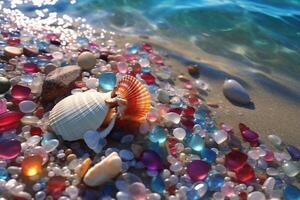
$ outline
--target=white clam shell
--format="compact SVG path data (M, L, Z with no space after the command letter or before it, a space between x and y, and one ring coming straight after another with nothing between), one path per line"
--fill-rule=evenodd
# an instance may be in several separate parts
M61 135L64 140L71 141L82 139L84 134L85 133L90 130L95 130L99 128L103 122L108 112L109 108L105 101L111 97L110 91L109 93L101 93L94 91L87 91L82 93L77 93L73 95L69 96L58 102L50 112L49 119L49 125L56 134Z

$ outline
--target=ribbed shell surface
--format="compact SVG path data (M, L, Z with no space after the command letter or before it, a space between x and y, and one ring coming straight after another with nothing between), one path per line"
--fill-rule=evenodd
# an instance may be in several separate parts
M79 93L69 96L58 102L50 112L49 119L49 124L53 131L57 134L62 136L64 140L71 141L82 139L85 132L89 130L95 130L100 127L104 120L107 114L109 109L105 102L106 99L110 98L110 93L101 93L93 91L86 91L88 92Z

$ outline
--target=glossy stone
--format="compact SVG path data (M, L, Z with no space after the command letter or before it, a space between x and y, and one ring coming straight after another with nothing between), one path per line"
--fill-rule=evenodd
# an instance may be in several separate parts
M207 184L209 190L212 191L219 191L222 186L224 185L224 177L222 175L218 174L213 174L215 175L211 175L206 178L205 181Z
M249 157L245 154L239 151L233 150L225 156L225 165L229 170L233 171L237 171L242 168L245 164L248 158Z
M242 168L241 168L236 172L236 176L239 181L243 182L247 182L253 180L253 179L255 176L253 168L248 164L246 164L248 163L244 164Z
M292 145L287 145L287 146L286 148L288 152L291 156L293 160L298 161L300 160L300 149L299 149L296 147Z
M24 65L23 63L23 68L24 72L31 74L33 73L37 73L39 70L38 65L34 63L25 63Z
M224 94L228 99L241 104L249 104L250 102L250 97L248 93L244 87L241 84L234 80L230 79L228 80L226 80L223 85L223 92Z
M97 62L96 58L94 54L90 52L85 52L81 53L78 57L77 62L80 67L84 70L89 70L93 68L96 64Z
M125 62L118 62L117 64L117 68L120 73L125 74L127 73L128 69L128 64Z
M247 199L248 200L266 200L266 198L264 194L264 193L258 191L254 191L254 192L249 193Z
M287 200L300 200L300 189L293 185L289 184L288 183L284 190L283 195L284 199Z
M217 156L216 152L208 148L203 148L200 152L201 158L207 162L210 163L214 162L216 160Z
M208 163L200 160L194 160L188 164L187 167L187 173L192 180L195 181L200 181L205 179L206 178L211 167L210 166Z
M12 139L3 139L1 140L0 141L0 159L4 160L8 160L16 158L19 154L21 150L21 143L19 141Z
M21 166L22 170L22 174L25 176L34 176L40 174L42 170L42 166L43 158L41 156L37 155L31 155L33 156L24 157L26 158L22 161Z
M24 100L28 98L31 92L31 89L27 87L19 85L14 85L11 91L11 94L14 99L19 100Z
M165 185L163 179L159 176L154 177L152 178L150 186L151 186L151 190L154 192L161 193L163 193L165 189Z
M128 192L130 199L135 200L146 200L147 194L146 196L147 192L147 191L144 184L139 182L138 182L131 184L128 189Z
M156 143L156 142L160 143L164 143L166 141L167 135L167 134L163 127L159 126L155 126L149 134L149 138L152 142Z
M288 177L294 177L298 175L300 171L300 163L299 163L296 161L284 161L282 166L283 170Z
M116 81L116 74L112 72L104 72L99 75L99 86L105 91L110 91L115 87L117 79Z
M186 135L186 131L182 128L178 127L180 128L176 128L173 130L173 134L175 138L182 141L185 137Z
M29 100L25 100L19 103L19 108L21 112L26 113L30 113L34 112L35 108L36 110L37 104L34 102Z
M158 171L162 169L163 168L162 161L159 155L155 152L151 150L145 150L142 154L140 159L148 170L153 171Z
M47 183L46 191L52 196L56 199L58 199L60 197L66 186L65 183L65 178L64 178L60 176L53 176L55 177L51 177Z
M192 148L193 150L197 151L201 151L203 149L204 145L204 141L201 136L197 134L193 134L188 140L188 146Z
M10 89L11 85L10 81L8 79L4 77L0 77L0 94L4 94L5 93Z
M213 138L217 144L220 144L226 141L228 136L227 133L223 130L216 130L212 135Z
M1 114L0 115L0 131L4 131L8 130L12 128L15 128L15 124L16 126L20 121L23 116L23 114L19 112L13 111L7 111L9 112L5 112Z
M2 167L0 167L0 180L7 180L9 177L8 170L7 172L6 168Z
M148 73L143 73L142 72L141 77L148 85L154 84L155 82L155 78L152 74Z

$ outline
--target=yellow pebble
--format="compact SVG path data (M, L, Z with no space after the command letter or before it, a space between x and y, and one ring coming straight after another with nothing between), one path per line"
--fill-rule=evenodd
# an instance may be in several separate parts
M76 167L75 171L78 175L79 177L83 177L90 167L91 165L91 160L90 158L86 158L78 167Z

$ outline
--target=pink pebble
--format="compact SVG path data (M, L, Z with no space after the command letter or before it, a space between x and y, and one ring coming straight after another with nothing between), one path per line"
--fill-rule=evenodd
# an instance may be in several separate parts
M27 87L20 85L14 85L11 91L11 93L12 97L16 100L23 100L28 98L31 92L31 89Z

